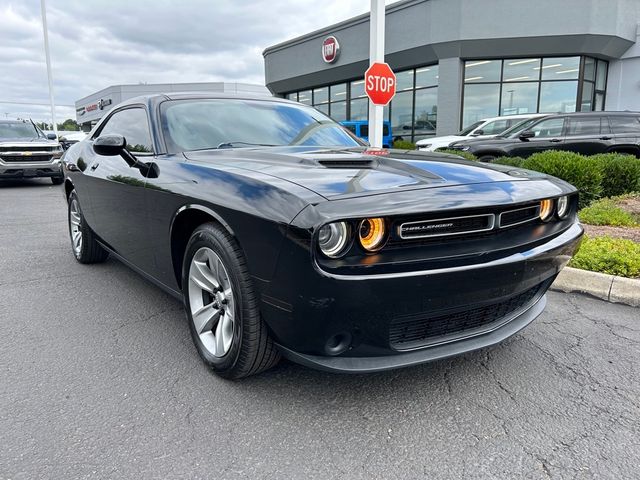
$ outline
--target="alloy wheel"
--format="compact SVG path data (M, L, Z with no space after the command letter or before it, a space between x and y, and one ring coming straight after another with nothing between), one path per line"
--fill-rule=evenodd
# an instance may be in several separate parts
M79 204L75 198L71 200L69 215L70 231L73 249L75 254L79 257L81 254L83 241L81 212L80 214Z
M197 334L205 350L215 357L222 357L228 353L232 343L235 325L235 309L234 298L230 278L224 265L219 256L211 249L207 247L202 247L194 253L189 269L188 289L190 314Z

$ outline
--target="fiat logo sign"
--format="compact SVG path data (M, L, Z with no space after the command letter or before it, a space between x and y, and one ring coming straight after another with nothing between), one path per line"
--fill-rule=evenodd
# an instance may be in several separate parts
M340 49L339 44L337 40L334 36L329 36L323 41L322 46L322 54L324 62L328 63L332 63L336 61L338 57Z

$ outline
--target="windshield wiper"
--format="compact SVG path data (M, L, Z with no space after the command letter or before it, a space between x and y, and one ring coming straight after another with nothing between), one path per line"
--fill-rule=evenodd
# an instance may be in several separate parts
M234 141L230 142L223 142L219 144L216 148L218 149L225 148L232 148L238 145L253 146L258 146L275 147L279 145L276 145L272 144L254 143L239 141Z

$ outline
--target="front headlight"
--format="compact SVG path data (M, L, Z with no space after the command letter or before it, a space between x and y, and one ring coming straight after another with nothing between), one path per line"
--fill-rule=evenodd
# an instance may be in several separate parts
M557 199L556 204L556 212L559 219L564 219L568 216L570 208L569 207L570 203L569 202L568 196L562 196Z
M347 223L343 222L335 222L322 226L319 231L318 240L320 249L325 256L332 258L337 258L344 252L349 240L349 227Z

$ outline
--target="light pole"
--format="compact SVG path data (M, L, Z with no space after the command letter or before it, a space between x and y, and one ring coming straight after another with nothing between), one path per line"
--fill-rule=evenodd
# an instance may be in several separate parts
M41 8L43 31L45 55L46 61L48 80L51 111L53 130L57 138L57 126L55 112L55 107L54 98L52 77L50 57L46 12L45 0L41 0Z
M384 0L371 0L370 27L370 65L379 62L384 62L385 40L385 4ZM371 146L375 148L382 148L382 142L384 106L380 105L375 105L370 99L369 104L369 141Z

